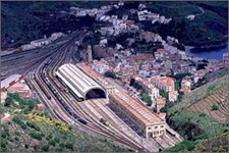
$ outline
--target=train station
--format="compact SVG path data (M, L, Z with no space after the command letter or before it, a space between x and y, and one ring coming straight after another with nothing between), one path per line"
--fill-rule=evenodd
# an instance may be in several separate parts
M57 77L59 77L70 89L76 96L84 100L96 98L106 98L107 96L107 94L104 88L101 86L94 80L76 66L72 64L65 64L61 66L60 66L57 72L56 73Z
M152 112L147 108L143 105L141 101L135 97L133 97L124 92L117 89L112 91L114 92L109 92L108 96L109 100L110 106L116 114L122 118L119 113L125 114L124 118L129 120L127 122L133 123L135 127L132 127L138 129L137 133L143 136L148 139L149 138L153 138L161 136L165 134L166 132L166 123L164 119L159 116L159 114ZM80 69L86 73L92 78L96 79L97 81L101 83L101 86L113 86L115 85L110 82L108 83L104 77L94 71L88 66L87 66L83 63L79 63L81 64L78 64ZM106 84L103 82L107 82Z
M125 116L130 119L131 122L135 124L136 129L142 130L139 133L141 134L148 139L149 138L153 138L161 136L165 134L166 132L166 123L164 119L160 118L158 114L152 112L141 103L137 98L129 96L127 93L123 92L118 92L109 95L110 102L112 106L116 108L117 111L125 112Z

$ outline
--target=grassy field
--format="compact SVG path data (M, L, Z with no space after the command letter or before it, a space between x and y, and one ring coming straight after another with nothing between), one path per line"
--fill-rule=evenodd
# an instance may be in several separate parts
M118 146L102 137L93 137L83 132L76 129L72 129L66 124L51 117L47 115L47 110L42 111L44 112L38 113L34 112L34 107L38 102L31 100L27 100L22 98L16 94L9 94L8 97L7 104L1 105L1 110L4 114L7 112L11 114L13 120L8 123L1 124L1 145L0 152L15 152L13 151L21 152L48 152L46 151L55 152L67 152L71 151L78 152L126 152L131 150ZM16 109L20 109L22 112L15 112Z

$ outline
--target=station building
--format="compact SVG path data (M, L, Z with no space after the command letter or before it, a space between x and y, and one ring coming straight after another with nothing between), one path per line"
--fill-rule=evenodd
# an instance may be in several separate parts
M140 100L133 96L131 96L127 93L118 89L111 80L109 80L101 75L92 70L92 68L91 68L84 63L80 63L79 62L78 67L96 81L107 90L110 104L119 110L119 111L124 113L131 121L137 125L147 139L150 138L154 138L166 134L166 122L164 117L160 117L164 113L155 113L148 109Z
M137 98L129 96L127 93L123 92L116 92L114 93L109 95L110 103L114 106L119 110L125 113L129 119L131 119L142 131L142 132L146 138L145 139L158 137L163 135L166 134L166 124L165 120L160 117L159 114L157 114L152 112L137 99Z
M67 86L77 97L83 99L83 100L95 98L106 98L107 96L106 90L94 80L85 73L78 67L72 64L65 64L61 66L56 73L57 77L59 77Z

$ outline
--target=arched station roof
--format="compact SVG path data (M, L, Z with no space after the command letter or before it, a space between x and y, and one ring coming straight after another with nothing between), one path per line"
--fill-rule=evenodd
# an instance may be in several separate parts
M94 80L85 73L79 68L76 66L72 64L65 64L61 66L60 66L57 71L56 74L76 95L80 98L87 99L87 93L88 93L92 90L98 90L102 91L106 95L105 89L102 87Z

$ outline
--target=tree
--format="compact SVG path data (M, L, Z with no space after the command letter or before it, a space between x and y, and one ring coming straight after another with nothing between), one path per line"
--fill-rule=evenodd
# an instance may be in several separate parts
M42 146L41 150L47 152L49 151L49 145L46 144Z
M164 91L166 90L160 89L159 92L160 95L165 98L168 99L169 95L168 97L168 92Z
M1 144L0 151L2 152L6 152L7 150L7 146L8 142L5 140L1 140Z
M117 77L115 73L111 71L106 71L104 74L105 77L114 78L112 79L117 79Z
M140 96L143 101L147 103L148 106L151 106L152 105L152 101L150 96L142 90L140 92Z
M50 139L52 140L49 140L49 145L55 146L55 142L56 143L54 139Z
M175 90L179 91L180 89L180 84L177 80L175 83Z
M213 104L211 107L212 112L213 111L216 111L220 108L219 107L217 104Z
M4 106L8 107L13 104L13 99L9 97L7 97L5 101L5 102Z
M34 131L30 132L29 135L33 138L38 140L42 140L42 134L38 132Z
M66 143L65 146L67 148L73 150L73 144L71 143Z

